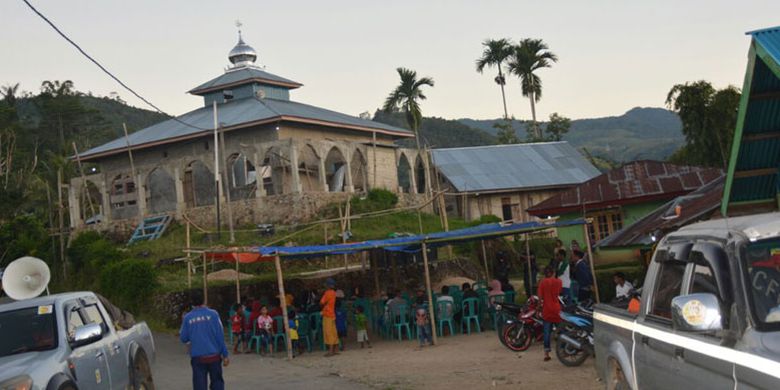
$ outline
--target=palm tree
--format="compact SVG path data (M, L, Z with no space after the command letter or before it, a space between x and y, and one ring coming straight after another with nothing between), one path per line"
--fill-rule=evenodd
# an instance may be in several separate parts
M557 57L554 53L550 52L548 46L540 39L532 39L528 38L520 41L519 45L515 47L510 57L508 65L509 71L519 77L521 81L522 94L530 99L532 116L532 126L537 139L541 139L541 132L537 125L536 119L535 104L541 99L542 91L542 83L540 77L534 73L538 69L551 67L552 63L557 61Z
M419 100L425 100L426 96L423 94L422 87L426 85L431 87L435 86L432 78L426 77L417 78L417 72L400 66L397 70L402 82L389 94L384 103L383 110L387 112L393 112L402 111L405 115L407 123L412 131L414 132L418 151L421 150L419 129L422 119L422 115L419 104Z
M506 83L502 68L503 64L512 53L512 43L507 39L500 39L496 40L488 39L481 44L485 47L482 56L476 60L476 71L482 74L485 67L497 67L498 71L498 76L493 80L500 86L502 95L504 112L504 118L508 119L508 114L504 86Z

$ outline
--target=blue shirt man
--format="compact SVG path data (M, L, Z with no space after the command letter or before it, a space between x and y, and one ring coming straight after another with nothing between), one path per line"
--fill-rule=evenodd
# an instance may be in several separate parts
M196 291L191 296L193 310L184 316L180 332L181 343L190 344L190 352L193 377L193 390L207 390L210 377L212 390L224 390L224 381L222 375L222 365L228 366L229 362L227 349L224 339L223 327L218 313L204 305L204 300L202 292Z
M572 254L573 261L575 262L574 271L575 278L579 285L578 297L578 301L582 302L591 298L591 291L593 287L593 277L588 263L584 258L584 253L575 249Z

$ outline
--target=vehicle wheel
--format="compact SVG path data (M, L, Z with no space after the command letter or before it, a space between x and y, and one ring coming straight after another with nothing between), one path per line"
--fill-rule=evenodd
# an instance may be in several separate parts
M556 344L556 355L559 361L566 366L573 367L582 365L589 355L584 349L578 349L558 337ZM576 339L575 333L568 333L569 336Z
M606 384L606 390L630 390L631 388L627 380L619 363L615 359L610 359L608 364L608 368Z
M519 324L512 324L504 328L504 336L503 338L506 346L511 350L517 352L525 351L530 347L533 337L531 330Z
M155 388L153 381L151 370L147 357L143 350L139 350L133 360L133 389L138 390L154 390Z

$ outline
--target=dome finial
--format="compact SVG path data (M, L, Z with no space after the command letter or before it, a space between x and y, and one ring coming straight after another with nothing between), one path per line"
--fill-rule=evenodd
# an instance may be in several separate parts
M229 52L229 61L236 67L252 65L257 60L257 54L255 50L244 42L242 36L241 27L244 25L238 20L236 20L235 24L238 29L238 33L239 37L237 45Z

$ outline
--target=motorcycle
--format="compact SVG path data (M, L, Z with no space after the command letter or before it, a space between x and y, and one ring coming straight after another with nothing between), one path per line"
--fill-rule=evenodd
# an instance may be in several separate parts
M560 315L563 321L559 329L556 345L556 355L559 361L563 364L571 367L578 366L584 363L588 356L594 354L593 323L593 315L592 308L578 305L572 308L562 311Z
M501 325L497 331L499 339L509 349L516 352L526 351L529 348L534 339L538 341L543 337L543 322L541 318L541 305L538 297L532 296L525 305L521 306L508 304L502 304L496 308L507 315L500 321Z

